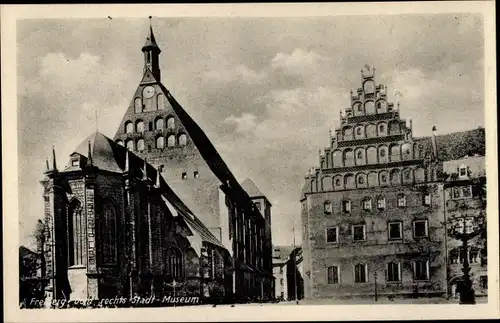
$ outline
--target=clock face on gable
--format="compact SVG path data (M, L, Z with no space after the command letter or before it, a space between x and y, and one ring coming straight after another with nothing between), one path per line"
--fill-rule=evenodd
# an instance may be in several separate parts
M146 86L143 90L143 97L147 99L148 99L154 96L155 92L155 88L152 86Z

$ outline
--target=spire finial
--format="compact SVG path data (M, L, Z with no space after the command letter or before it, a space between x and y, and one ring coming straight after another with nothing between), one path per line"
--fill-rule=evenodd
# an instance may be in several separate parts
M55 146L53 146L52 149L52 166L53 170L57 170L56 156L55 151Z
M50 170L48 158L46 158L46 170L49 171Z

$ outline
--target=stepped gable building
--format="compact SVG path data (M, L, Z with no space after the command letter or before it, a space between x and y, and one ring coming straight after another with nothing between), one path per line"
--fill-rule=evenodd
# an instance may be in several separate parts
M484 147L484 130L480 129L468 133L437 136L435 127L431 138L414 138L412 134L412 123L400 117L399 107L388 101L387 86L375 84L375 69L364 69L361 73L361 87L351 94L351 104L340 115L340 125L330 137L330 145L319 154L319 167L310 170L306 177L301 197L303 232L304 283L305 298L368 296L373 297L375 284L379 295L444 295L447 291L446 240L443 181L446 177L438 151L444 151L447 159L467 154L462 149ZM447 140L458 137L470 142L465 145L458 143L448 146Z
M51 168L48 162L44 180L45 220L47 227L45 253L47 275L51 278L46 289L46 299L95 299L154 295L158 298L172 294L174 279L177 285L177 296L224 297L232 294L231 261L230 255L223 245L173 191L155 168L144 160L100 133L95 133L83 141L70 156L69 164L62 170L58 170L54 156Z
M241 297L272 297L272 285L274 280L272 274L271 236L270 223L271 219L270 204L261 204L262 210L257 209L256 200L268 201L264 196L253 197L249 195L236 179L207 136L162 83L159 62L160 49L150 26L149 35L142 49L144 60L143 76L123 117L114 139L119 144L124 146L160 169L162 175L175 192L200 219L217 239L230 251L235 263L234 292Z

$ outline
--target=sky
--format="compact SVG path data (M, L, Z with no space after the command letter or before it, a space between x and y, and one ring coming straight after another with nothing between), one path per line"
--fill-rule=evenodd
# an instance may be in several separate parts
M480 15L462 14L390 15L293 18L152 18L152 24L161 53L162 82L206 133L238 180L251 178L272 203L273 245L293 244L292 228L296 228L296 243L300 243L300 193L307 170L318 163L318 151L328 145L329 130L339 126L339 112L350 105L350 92L361 86L360 71L366 63L376 68L376 84L387 84L389 101L400 102L401 118L412 119L414 136L429 136L434 125L440 134L473 129L484 125L484 65L483 22ZM17 20L17 74L20 243L26 245L33 245L32 233L37 220L43 216L42 181L46 159L55 145L58 164L65 165L76 146L97 129L112 139L142 77L143 59L141 48L148 33L149 21L145 19L106 18L102 19ZM395 91L403 95L394 97Z

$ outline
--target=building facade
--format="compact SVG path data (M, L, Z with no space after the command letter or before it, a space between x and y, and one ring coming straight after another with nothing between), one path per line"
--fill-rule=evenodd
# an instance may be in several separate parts
M407 121L400 117L399 106L388 102L387 86L375 84L375 69L364 69L361 73L361 86L354 94L351 90L351 104L341 115L340 124L330 138L330 144L319 156L319 165L307 174L301 198L302 207L304 276L305 298L342 297L373 297L376 288L379 295L428 295L441 296L447 294L447 243L445 223L445 198L443 181L446 177L439 154L442 148L447 159L453 159L456 152L440 143L434 127L432 138L413 138L411 120Z
M218 240L229 250L234 261L234 293L242 298L271 298L273 279L272 272L271 205L265 196L250 196L245 189L235 178L204 132L196 123L162 83L159 61L161 51L150 27L149 35L142 49L144 60L143 76L123 117L114 139L119 144L127 148L159 169L163 178L169 183L173 190L200 219Z
M289 246L273 246L273 274L275 278L275 284L274 295L275 299L279 301L283 301L288 300L289 296L288 289L288 285L287 278L288 280L287 269L287 263L289 259L290 254L293 250L293 247Z
M195 296L201 299L232 297L232 279L228 269L232 267L230 254L218 240L174 193L155 168L139 157L100 133L95 133L82 142L70 156L69 164L62 170L58 170L54 156L52 168L47 161L47 170L42 184L44 188L46 235L45 257L47 274L50 279L46 291L46 299L86 300L121 297L131 299L136 296L145 297L155 296L161 302L162 296L170 296L176 287L177 296Z

